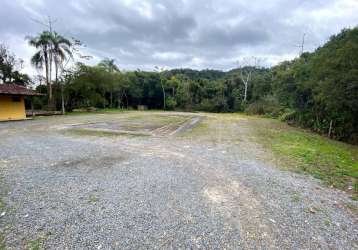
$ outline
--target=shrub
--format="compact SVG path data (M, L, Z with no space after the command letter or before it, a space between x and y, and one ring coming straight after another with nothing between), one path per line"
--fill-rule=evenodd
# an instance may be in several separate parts
M249 104L245 111L247 114L266 115L273 117L277 117L281 115L282 113L282 108L275 97L271 96L265 96L265 97L253 103Z
M174 110L174 109L177 105L177 103L175 99L172 97L170 96L166 98L166 109L170 110Z

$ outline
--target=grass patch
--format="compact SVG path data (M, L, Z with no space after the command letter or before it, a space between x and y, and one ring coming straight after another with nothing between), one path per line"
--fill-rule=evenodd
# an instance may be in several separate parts
M125 132L120 132L104 131L100 130L82 129L69 129L65 131L65 133L79 136L87 136L106 137L111 137L126 136L139 137L146 136L150 136L146 134L137 133Z
M0 193L0 214L1 214L7 210L5 202L3 200L4 192L5 194L3 179L2 173L0 172L0 184L3 188ZM2 227L0 230L0 250L5 250L6 248L6 243L5 239L6 235L6 229L3 224ZM1 165L0 166L0 170L1 172ZM1 164L1 161L0 163Z
M42 236L42 237L37 238L39 239L33 240L28 242L27 247L26 249L31 250L40 250L45 249L44 246L44 244L46 237Z
M233 142L238 141L240 136L238 132L237 133L237 128L236 124L242 120L247 118L247 116L239 113L227 113L223 114L209 113L201 113L206 116L194 127L183 134L182 137L192 137L201 139L205 139L213 142L224 141L229 142Z
M331 225L331 221L328 219L324 220L324 222L325 226L329 227Z
M348 191L353 194L353 198L358 196L358 147L332 140L310 132L286 126L277 121L259 119L261 125L256 125L255 127L259 134L257 138L259 142L270 148L278 159L280 165L286 169L307 173L321 180L328 185L344 190Z
M41 250L45 249L45 245L44 247L45 242L47 239L52 233L50 232L44 233L46 232L41 232L37 239L30 241L27 244L26 249L31 250Z
M6 208L6 207L4 202L1 196L0 197L0 214L7 209Z
M292 202L296 202L296 203L301 201L302 199L300 195L296 193L292 195L291 198Z
M0 250L5 250L6 249L5 236L3 233L0 233Z
M118 113L122 113L127 111L129 110L123 109L111 108L107 108L105 109L99 109L91 111L81 110L80 111L66 112L66 116L84 115L97 114L103 114Z
M162 126L167 125L173 123L180 123L185 121L188 117L179 115L174 115L169 113L167 114L156 114L151 112L145 111L136 111L125 117L126 121L135 122L140 122L143 124L153 125Z
M353 213L358 215L358 206L353 203L345 203L345 206L353 212Z
M95 203L99 201L99 198L98 197L94 195L90 195L88 199L88 203Z
M193 137L207 135L209 130L209 124L204 118L204 120L199 122L196 126L189 130L185 131L186 132L182 134L181 137L190 137L195 136Z

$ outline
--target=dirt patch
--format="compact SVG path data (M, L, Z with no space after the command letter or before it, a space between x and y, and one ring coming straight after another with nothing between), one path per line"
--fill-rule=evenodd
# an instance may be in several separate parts
M166 136L173 136L182 133L195 127L203 118L199 116L174 116L174 119L172 116L166 117L158 114L157 117L149 119L141 117L130 117L127 119L122 119L114 121L98 122L94 122L68 125L62 128L78 134L89 135L121 135Z
M271 234L270 226L264 217L262 211L262 207L260 201L254 197L253 193L246 187L235 181L230 182L221 186L206 188L203 193L206 198L212 203L214 208L227 217L232 224L240 229L242 241L241 242L245 249L251 249L256 247L262 243L261 247L275 248L274 240Z
M124 161L125 157L121 156L103 156L105 157L91 158L82 158L78 159L61 161L50 166L59 170L64 168L77 170L81 170L87 172L91 172L97 170L101 170L113 168L115 166L120 165L120 163Z

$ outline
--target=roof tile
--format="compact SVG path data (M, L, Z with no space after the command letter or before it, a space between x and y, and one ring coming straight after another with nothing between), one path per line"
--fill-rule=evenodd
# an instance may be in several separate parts
M19 95L30 96L34 96L43 95L43 94L36 92L23 86L19 85L15 83L2 83L4 84L0 84L0 96L1 94L14 95Z

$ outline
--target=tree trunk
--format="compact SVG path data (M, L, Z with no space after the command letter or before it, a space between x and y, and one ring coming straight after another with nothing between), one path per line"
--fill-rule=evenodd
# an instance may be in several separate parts
M121 100L123 96L123 94L121 94L117 96L118 98L118 108L121 109L122 109L121 105L122 101Z
M162 79L160 80L163 93L163 110L167 109L166 108L166 98L165 91L162 81Z
M328 134L328 137L331 138L332 128L333 124L333 120L330 121L330 122Z
M44 48L45 52L44 51L45 65L45 74L47 87L48 101L48 109L51 109L52 105L52 87L49 78L49 64L48 55L46 50L48 49L46 48Z
M51 83L52 79L52 52L50 52L49 57L49 78L48 76L49 80L49 87L50 85L49 92L49 103L50 101L49 106L50 110L54 110L55 108L53 96L53 91Z
M247 75L246 80L242 72L240 72L242 82L244 83L244 88L245 86L244 93L244 102L248 101L247 100L247 95L248 85L251 78L251 70Z
M49 65L49 80L51 83L52 77L52 65L53 57L52 50L52 46L50 46L49 55L49 63L48 61Z
M65 115L65 111L64 98L64 88L62 83L61 86L61 103L62 111L62 115Z
M126 98L126 109L128 109L129 102L128 104L128 98L125 92L124 93L124 94Z
M58 78L58 63L55 59L55 82L58 87L59 87Z
M58 81L58 62L55 58L54 60L55 68L55 83L57 87L57 90L60 90L60 85ZM62 90L62 86L61 89L61 99L62 97L62 93L63 95ZM55 104L54 102L54 106L57 106L56 102ZM61 101L62 103L62 100Z
M248 101L247 100L247 95L248 83L246 82L243 84L245 85L244 98L244 102Z

